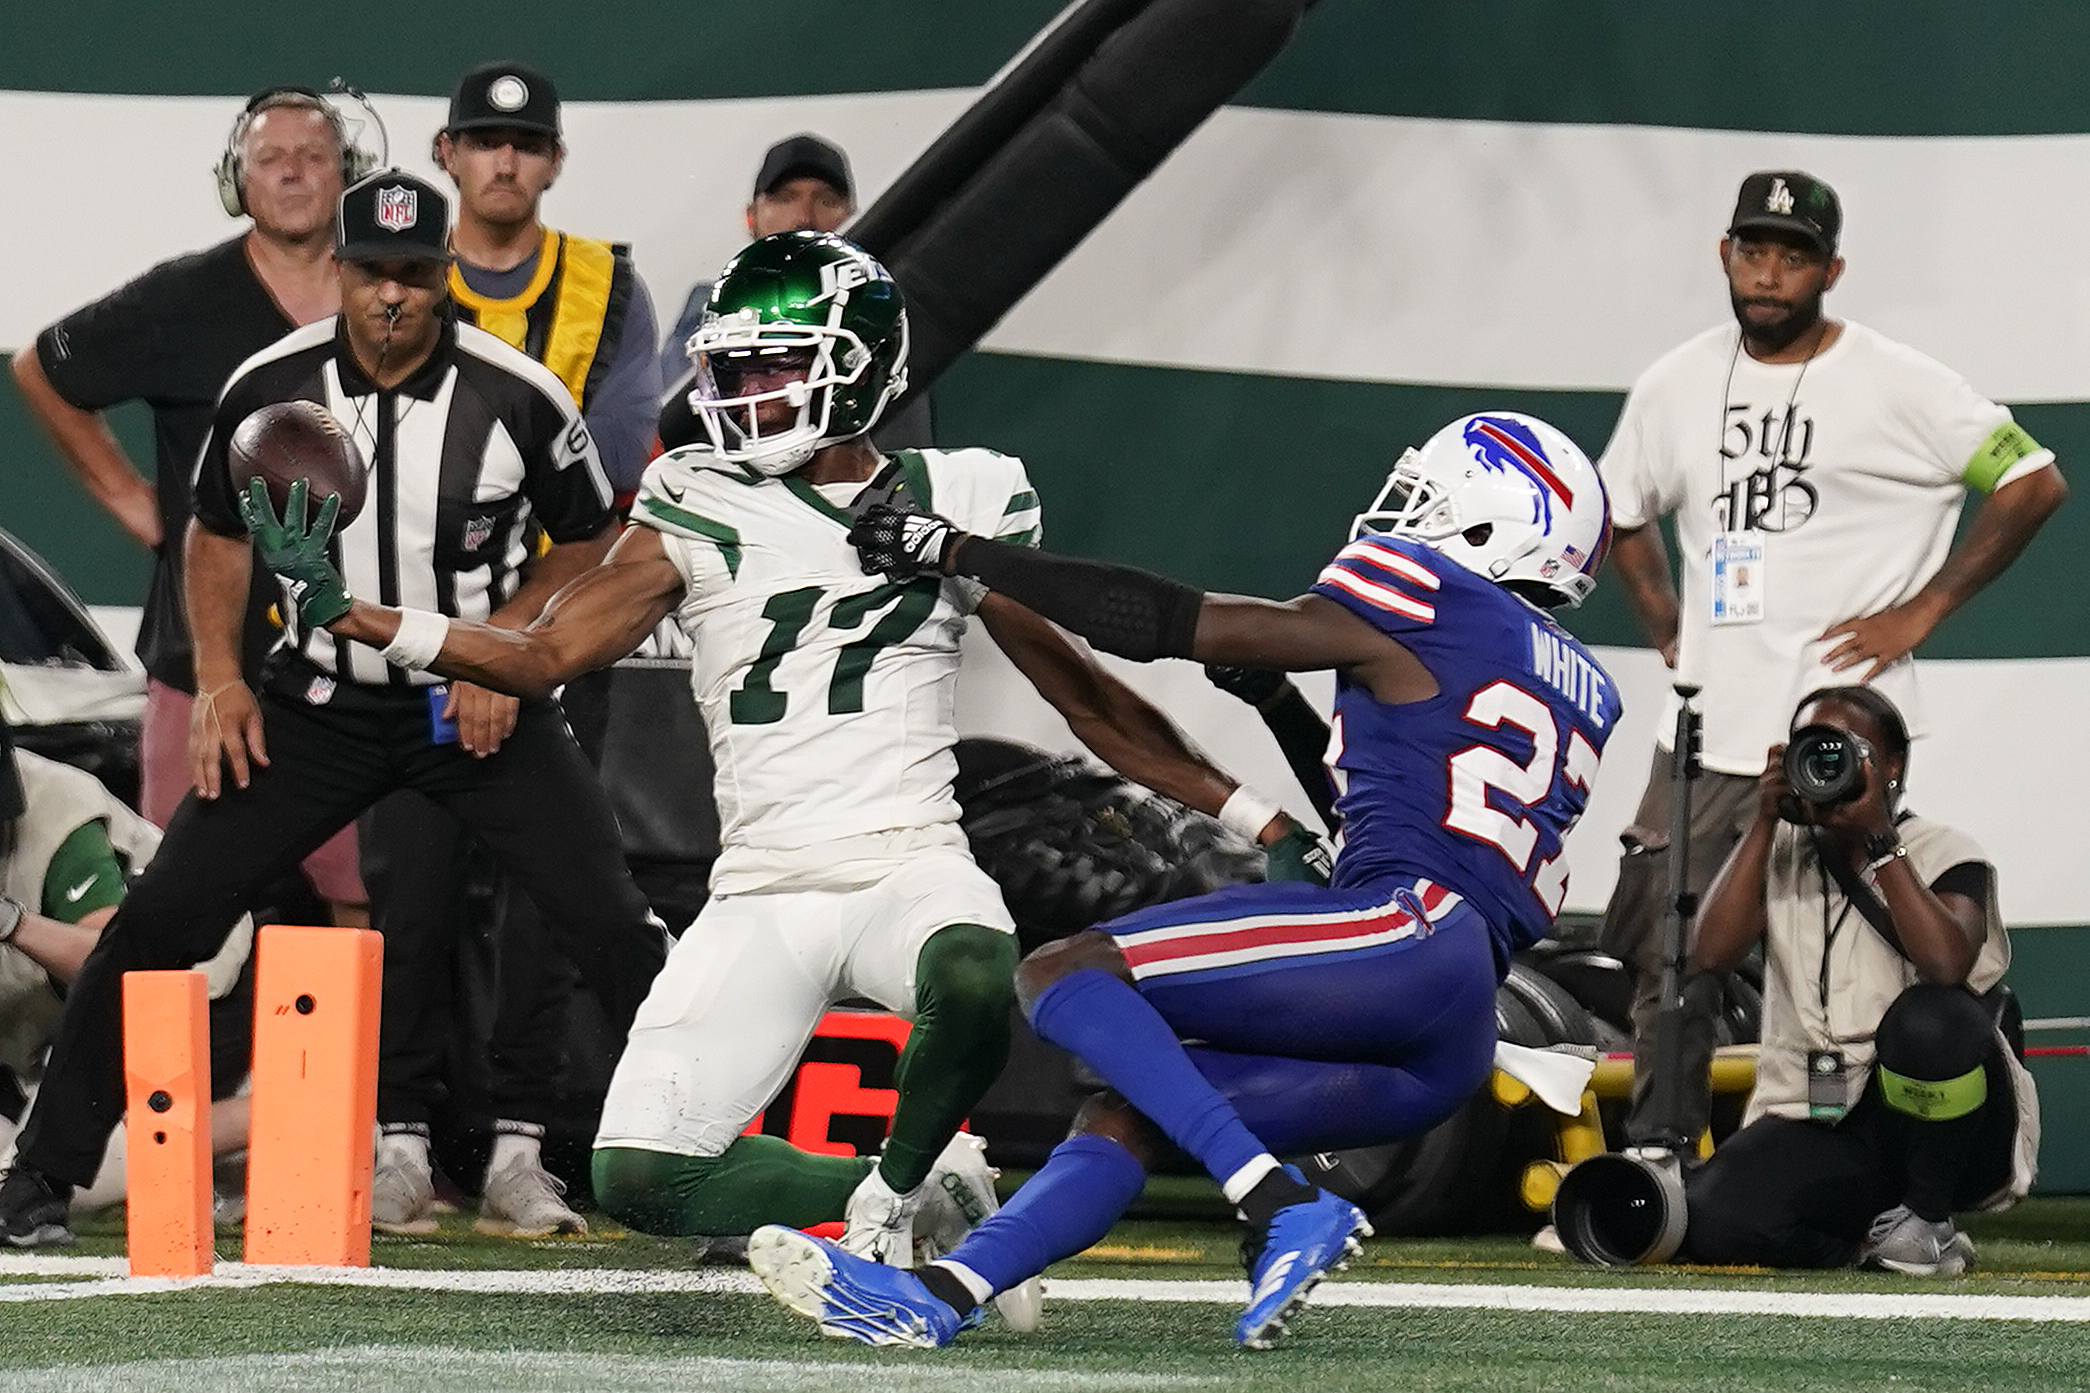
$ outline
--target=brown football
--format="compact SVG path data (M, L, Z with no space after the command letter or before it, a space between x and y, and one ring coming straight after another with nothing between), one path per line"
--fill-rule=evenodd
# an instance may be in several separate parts
M228 470L235 489L243 493L253 477L263 478L279 516L286 505L290 485L299 478L307 479L313 517L328 494L339 493L342 501L337 527L345 527L364 507L367 488L367 468L359 447L330 412L313 401L299 400L266 405L250 414L236 428L228 447Z

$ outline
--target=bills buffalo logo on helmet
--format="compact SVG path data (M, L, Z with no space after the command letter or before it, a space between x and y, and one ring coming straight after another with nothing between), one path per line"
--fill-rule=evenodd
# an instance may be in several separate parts
M389 186L376 191L375 218L380 227L393 232L403 232L417 223L417 191L403 186Z
M1553 502L1556 498L1566 507L1573 508L1574 494L1550 463L1538 436L1520 421L1483 415L1474 417L1464 431L1466 442L1482 466L1493 471L1517 471L1535 483L1542 517L1550 527L1553 519Z

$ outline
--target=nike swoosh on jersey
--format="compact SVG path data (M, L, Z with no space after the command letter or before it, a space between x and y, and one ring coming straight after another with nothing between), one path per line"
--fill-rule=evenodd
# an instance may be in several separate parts
M66 891L64 897L67 902L76 902L92 887L99 881L99 874L89 876L89 877Z

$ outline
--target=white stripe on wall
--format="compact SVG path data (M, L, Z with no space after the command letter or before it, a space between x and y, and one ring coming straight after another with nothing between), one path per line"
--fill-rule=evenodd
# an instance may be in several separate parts
M1421 120L1228 108L1215 116L989 338L1010 352L1344 379L1620 390L1662 350L1727 313L1714 248L1741 175L1753 168L1800 165L1830 180L1846 199L1850 269L1833 305L1958 367L1983 391L2008 401L2090 399L2090 268L2078 246L2090 204L2090 136L1883 138ZM751 175L770 140L813 128L847 145L865 196L873 197L971 101L966 90L691 102L568 104L568 171L545 205L550 221L578 232L630 240L667 321L690 286L738 248ZM209 175L239 98L124 98L0 92L0 127L21 134L0 153L0 185L25 194L0 230L0 259L38 272L0 283L0 348L17 345L42 324L161 258L220 239L237 226L217 211ZM378 96L400 164L432 175L425 148L444 111L438 98Z

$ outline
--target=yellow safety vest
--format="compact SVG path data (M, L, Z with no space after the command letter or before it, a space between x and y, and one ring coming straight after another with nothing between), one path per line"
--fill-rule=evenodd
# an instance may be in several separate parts
M448 281L461 320L474 323L544 364L565 383L583 413L614 358L626 326L635 276L629 245L571 236L546 227L535 273L526 287L513 298L498 299L478 294L466 283L461 268L453 262Z

